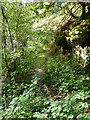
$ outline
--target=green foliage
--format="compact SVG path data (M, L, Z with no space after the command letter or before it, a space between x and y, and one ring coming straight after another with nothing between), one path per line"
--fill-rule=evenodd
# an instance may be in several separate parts
M43 79L45 79L45 83L51 87L52 89L52 87L57 88L60 90L58 91L65 92L70 92L74 90L80 90L78 89L82 90L85 89L83 90L88 90L88 87L89 77L85 75L85 70L82 70L81 66L78 65L78 63L72 62L76 60L68 60L64 58L55 58L57 59L53 58L55 59L51 58L53 59L48 60L48 63L46 65L44 77Z
M34 59L35 58L35 54L30 51L26 52L28 51L26 50L21 57L18 58L16 62L17 62L16 65L16 71L14 76L16 80L16 82L21 82L19 81L27 82L25 81L29 82L32 77L34 69L33 70L34 64L33 58Z
M61 32L60 31L59 35L56 35L55 37L55 41L56 45L64 46L63 45L66 40L66 38L64 32L65 31Z
M39 118L72 119L89 119L89 80L89 76L87 67L89 64L89 54L87 54L85 61L85 66L83 62L79 64L78 60L73 57L68 60L66 56L62 57L50 57L45 53L48 53L48 45L51 40L57 42L55 43L64 46L64 42L68 38L72 43L73 41L72 37L79 38L85 40L89 34L89 18L80 22L80 20L73 19L69 30L65 30L69 28L66 25L62 31L59 35L54 37L54 33L58 30L57 25L61 22L61 26L72 16L70 11L74 12L79 5L80 7L74 15L78 17L81 15L81 7L79 3L63 3L58 2L54 3L45 2L35 3L26 3L26 4L15 2L10 3L8 2L2 3L3 8L4 16L2 12L2 21L1 19L2 27L2 63L3 73L5 78L4 82L2 89L2 107L0 108L2 115L3 119L7 118L9 119L16 118L14 119L23 118L27 119L32 118ZM38 78L38 73L34 70L39 69L44 73L42 77ZM44 86L44 89L47 89L47 93L42 93L42 86ZM56 96L51 95L50 92L56 90ZM54 52L57 47L56 45L52 46ZM40 86L39 83L43 81L44 85ZM85 33L85 38L82 37ZM4 20L6 16L7 20ZM78 43L81 41L77 42Z
M34 80L33 78L31 85L27 84L28 85L21 84L20 86L20 90L22 87L22 89L24 88L23 94L19 94L21 95L14 98L13 98L9 105L8 110L7 108L4 112L3 110L3 118L83 118L81 119L90 117L89 116L87 112L88 112L88 101L89 97L88 92L78 91L75 92L71 94L69 94L64 98L60 99L62 100L57 100L54 98L46 97L41 95L39 87L37 87L37 81L40 79L36 78ZM38 93L37 94L37 95L34 94Z

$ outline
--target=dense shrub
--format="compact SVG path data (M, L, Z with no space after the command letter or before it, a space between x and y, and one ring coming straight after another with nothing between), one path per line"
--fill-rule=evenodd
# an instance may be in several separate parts
M40 94L39 87L37 87L37 80L39 80L40 79L36 78L32 81L32 84L30 85L22 85L22 84L20 85L26 89L24 91L21 95L14 98L13 98L8 107L5 111L2 111L3 115L3 118L83 118L89 118L88 109L89 105L88 107L89 92L79 91L74 92L70 94L68 93L66 97L59 100L57 100L54 98L46 97ZM34 94L39 93L36 95Z
M57 59L50 58L46 64L45 71L45 75L44 73L43 79L44 79L46 84L51 87L55 88L55 87L59 89L59 91L64 92L70 92L74 90L88 90L88 89L89 85L88 87L89 78L86 74L86 73L85 69L82 69L82 66L78 65L78 62L75 62L75 59L71 60L68 60L64 58L55 58Z

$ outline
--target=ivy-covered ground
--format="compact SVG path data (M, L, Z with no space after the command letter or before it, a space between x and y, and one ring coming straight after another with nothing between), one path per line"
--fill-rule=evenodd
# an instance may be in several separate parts
M2 86L2 94L1 98L2 104L0 108L1 119L7 119L5 118L11 119L16 118L14 119L22 118L27 119L31 118L31 119L35 118L36 119L40 118L71 119L79 119L84 120L82 119L90 120L89 99L89 89L90 71L89 73L90 67L90 41L89 37L90 29L90 19L88 14L90 10L89 9L90 5L87 3L74 3L67 2L63 3L57 2L44 2L36 3L38 2L31 3L7 2L1 2L1 23L2 47L1 51L2 55L2 68L1 72L2 78L0 81L0 83ZM81 9L85 7L85 14Z

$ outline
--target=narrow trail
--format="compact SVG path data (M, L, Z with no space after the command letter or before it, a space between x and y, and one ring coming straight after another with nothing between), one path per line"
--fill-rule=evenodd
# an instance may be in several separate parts
M34 68L35 74L37 74L36 78L37 77L41 79L39 81L37 83L37 84L40 88L41 93L45 95L46 96L47 96L47 92L44 87L44 82L41 78L42 78L43 73L44 75L44 70L41 70L43 69L39 67L38 69L36 65L37 59L36 59L34 60L35 64Z
M57 96L57 91L55 90L51 90L53 89L49 88L50 87L45 84L45 79L42 79L43 74L45 73L43 67L42 69L42 65L40 68L40 65L38 69L36 65L37 59L36 59L34 60L35 64L34 68L35 72L37 75L36 77L40 78L40 79L37 83L38 86L40 87L41 93L47 97L50 96L54 96L52 97ZM45 62L46 61L43 61L43 65Z

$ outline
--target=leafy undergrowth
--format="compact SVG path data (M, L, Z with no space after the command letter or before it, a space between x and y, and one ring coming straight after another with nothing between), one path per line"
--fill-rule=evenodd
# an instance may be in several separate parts
M39 78L36 76L32 79L30 84L23 84L23 83L19 86L17 85L13 86L13 98L11 98L11 101L8 106L7 109L3 110L2 109L3 118L63 118L82 119L89 119L89 88L88 81L89 83L89 78L84 69L76 64L74 60L71 65L71 61L67 61L59 58L53 59L50 58L46 64L45 71L45 75L44 73L43 77ZM42 79L43 80L44 79L45 84L51 88L53 89L57 88L57 96L52 96L50 95L46 96L41 92L40 88L37 83L37 82ZM8 97L10 100L10 96L12 91L12 90L9 85L8 88ZM4 99L3 97L3 101L5 101ZM51 59L51 63L50 61ZM59 59L59 63L58 61Z
M90 26L89 19L89 4L74 3L65 3L65 4L57 2L53 3L44 2L36 3L29 3L23 4L21 1L20 3L16 2L8 3L10 2L1 2L2 21L1 19L2 27L2 51L1 49L2 55L2 74L4 78L2 81L2 102L3 106L0 108L2 115L2 119L9 118L7 119L16 118L14 119L23 118L27 119L32 118L53 118L58 119L56 118L63 119L90 119L89 116L89 73L89 53L88 46L90 46L89 37L90 29L89 31ZM81 59L75 59L74 49L78 47L78 56ZM59 44L56 45L55 33L59 33L59 38L57 38ZM87 47L83 49L85 54L80 50L78 46L81 46L82 48ZM87 16L83 16L84 9L82 12L82 8L86 9L84 14ZM85 55L82 60L81 55ZM76 16L74 20L73 14ZM72 57L69 56L74 53ZM68 55L69 57L69 61L67 58ZM72 53L70 54L71 50L72 48ZM61 56L61 53L65 53ZM44 95L44 90L46 92ZM78 62L83 61L80 63ZM85 19L82 18L85 17Z
M55 57L57 58L52 59L54 58L50 58L46 64L45 70L45 74L44 74L42 79L44 79L46 85L47 84L49 87L54 88L58 88L58 91L63 93L68 92L72 92L74 90L83 90L87 91L89 86L88 84L89 80L89 79L88 75L86 71L83 67L83 65L81 66L76 62L75 58L71 60L67 60L67 58L63 58Z
M31 86L30 84L23 85L25 84L21 84L21 88L25 89L23 93L19 96L15 97L10 103L8 109L6 109L4 113L4 111L2 111L3 115L3 118L87 118L88 120L89 116L88 111L89 108L88 104L89 92L80 91L80 90L72 92L73 93L68 93L67 96L61 99L56 99L52 97L46 97L41 94L40 91L39 87L37 85L38 78L35 78L33 83L33 79L32 82Z

